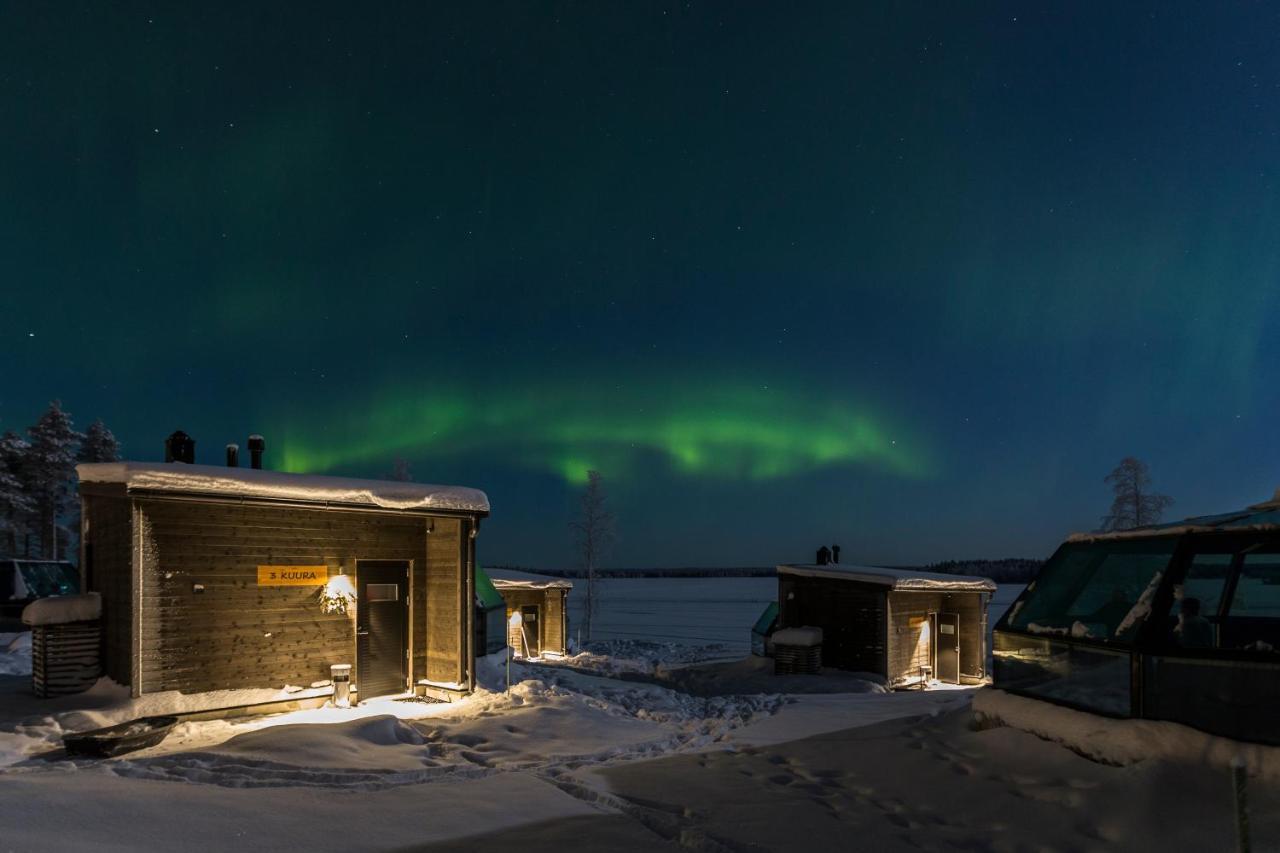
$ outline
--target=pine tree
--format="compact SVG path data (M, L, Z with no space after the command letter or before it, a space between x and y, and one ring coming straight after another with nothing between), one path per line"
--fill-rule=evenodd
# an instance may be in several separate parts
M1114 497L1110 512L1102 518L1102 531L1109 531L1131 529L1155 524L1160 521L1164 511L1174 502L1172 497L1150 492L1150 476L1147 464L1134 457L1127 457L1103 480L1113 489Z
M595 582L595 572L601 559L614 539L614 515L606 508L606 497L600 472L592 470L588 472L588 482L581 499L579 518L571 523L570 527L576 534L579 557L586 576L586 591L583 624L587 641L591 640L598 603Z
M76 452L83 438L74 428L70 416L61 409L60 401L54 400L35 425L28 428L29 445L20 475L33 507L31 516L33 532L39 537L41 556L47 559L57 559L59 526L71 503Z
M119 443L113 434L100 418L89 425L85 433L77 455L77 461L90 463L113 462L119 461Z
M26 492L20 475L29 446L21 437L11 431L7 431L0 438L0 554L17 554L18 542L25 534L27 525L34 507Z

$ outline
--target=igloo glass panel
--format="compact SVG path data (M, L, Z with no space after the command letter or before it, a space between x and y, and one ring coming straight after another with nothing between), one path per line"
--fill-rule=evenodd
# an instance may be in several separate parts
M1175 545L1173 538L1135 542L1114 541L1064 546L1050 561L1010 615L1007 627L1029 633L1129 644L1149 614L1151 604Z

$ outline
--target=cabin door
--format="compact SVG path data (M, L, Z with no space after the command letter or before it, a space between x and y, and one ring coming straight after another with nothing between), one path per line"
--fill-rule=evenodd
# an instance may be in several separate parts
M358 581L357 620L357 654L356 683L359 699L364 700L374 697L405 692L407 688L408 636L408 591L409 563L402 561L359 561L357 568Z
M526 605L521 607L524 653L526 658L535 658L541 656L540 631L540 607L536 605Z
M937 623L938 629L936 641L936 678L942 682L959 684L960 662L959 615L955 613L943 613L938 614Z

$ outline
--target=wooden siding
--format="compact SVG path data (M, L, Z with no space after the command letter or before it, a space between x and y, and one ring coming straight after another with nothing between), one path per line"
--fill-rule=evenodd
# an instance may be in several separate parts
M465 657L466 632L469 621L463 612L472 608L465 597L467 586L464 582L464 522L456 518L435 518L431 534L427 535L426 608L426 635L427 639L425 679L438 684L464 684L467 676Z
M540 650L561 654L565 654L565 591L559 588L541 589L516 589L508 588L499 590L505 600L508 623L508 643L516 650L522 649L520 629L510 627L510 616L524 606L536 605L540 607L540 620L538 642Z
M106 675L121 685L131 685L133 603L132 592L131 503L124 495L88 494L82 497L82 513L87 529L83 544L85 559L83 570L86 591L98 592L102 596L103 616L103 669Z
M819 627L823 629L822 666L887 675L887 624L885 588L837 579L779 574L779 628Z
M331 576L342 568L354 578L356 559L403 560L414 564L414 604L420 604L419 588L430 598L430 571L423 517L316 509L145 499L139 501L141 548L141 679L134 692L150 693L168 690L189 692L246 687L304 686L329 677L330 663L355 663L354 614L324 614L316 601L318 586L259 587L257 583L257 565L328 565ZM412 640L415 661L432 655L419 641L427 632L414 630ZM435 649L436 657L450 657L456 666L460 653L457 642ZM411 619L421 625L421 610L416 605ZM456 560L451 568L457 583Z
M986 641L983 620L985 594L968 592L947 593L904 591L897 591L889 594L890 627L888 641L889 663L889 678L891 683L917 675L914 659L919 630L911 627L910 623L931 613L945 612L959 614L960 672L962 679L980 679L985 675Z

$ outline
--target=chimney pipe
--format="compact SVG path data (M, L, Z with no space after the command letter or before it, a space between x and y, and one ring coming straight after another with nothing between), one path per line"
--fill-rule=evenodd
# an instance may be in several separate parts
M250 452L250 460L251 468L257 470L262 468L262 456L265 449L265 441L262 435L255 434L248 437L248 448Z
M194 464L194 452L195 440L179 429L165 439L165 461L189 464Z
M238 467L238 458L239 446L234 443L228 443L225 448L226 456L226 466L232 468Z
M838 564L839 562L840 553L841 549L839 545L835 544L836 545L832 545L832 560L831 560L833 564Z

